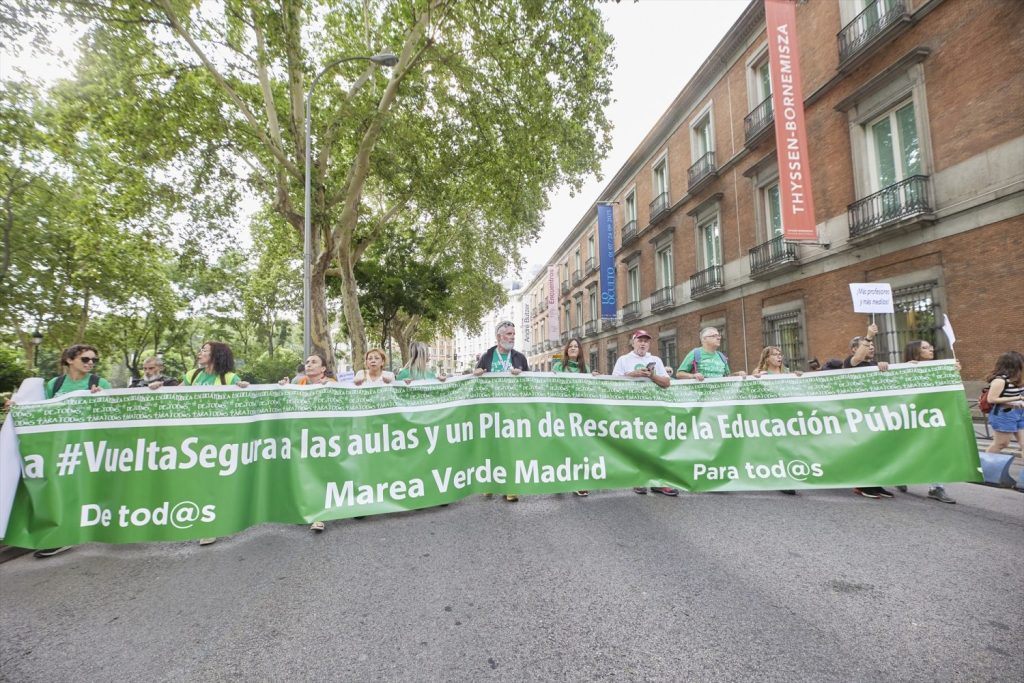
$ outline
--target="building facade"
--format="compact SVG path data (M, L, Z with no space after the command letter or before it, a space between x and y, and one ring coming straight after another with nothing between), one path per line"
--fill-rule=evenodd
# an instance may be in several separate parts
M1024 313L1024 77L1024 4L1015 0L815 0L795 7L818 244L787 242L782 235L778 190L780 161L775 136L763 0L753 1L557 250L549 264L556 272L558 335L551 334L547 268L524 288L532 340L525 347L533 369L546 369L570 336L582 337L595 368L609 373L616 357L629 350L629 333L640 326L653 334L653 351L674 367L698 341L698 330L713 325L723 332L723 348L735 368L754 369L763 345L781 346L791 369L802 369L810 359L843 358L852 335L863 334L870 317L854 313L848 283L887 282L893 287L895 314L878 315L877 358L896 362L907 340L923 338L933 342L942 358L951 355L940 325L947 313L957 333L956 353L967 379L983 378L1000 352L1022 348ZM617 318L600 320L596 203L614 203Z

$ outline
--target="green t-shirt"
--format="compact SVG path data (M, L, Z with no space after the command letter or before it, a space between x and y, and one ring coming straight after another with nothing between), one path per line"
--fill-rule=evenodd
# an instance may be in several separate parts
M696 371L706 377L723 377L730 374L730 369L723 354L719 351L709 353L701 349L701 356ZM694 374L694 360L698 347L689 352L680 365L678 371Z
M436 379L436 375L433 371L427 370L422 372L418 372L414 375L412 371L408 368L401 368L396 376L396 380L403 380L410 379L415 380Z
M556 359L553 363L552 368L552 372L559 372L580 373L581 370L577 361L568 360L568 367L563 367L561 359Z
M221 382L220 374L210 374L201 369L198 373L191 371L185 374L182 378L182 385L208 386L225 384L228 385L235 385L241 380L235 373L229 372L225 374L225 382Z
M493 351L490 372L509 372L515 368L512 362L511 350L506 354L502 354L499 349L495 348L494 353Z
M81 380L72 380L70 376L66 376L64 381L60 387L57 395L68 393L79 390L89 390L89 379L90 375L86 374ZM59 377L54 377L45 384L45 398L49 399L55 396L53 388ZM100 378L98 384L101 389L110 390L111 386L107 380Z

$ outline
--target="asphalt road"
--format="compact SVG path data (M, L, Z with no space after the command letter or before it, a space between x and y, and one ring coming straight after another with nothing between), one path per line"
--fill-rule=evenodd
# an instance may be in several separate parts
M448 680L881 681L1022 681L1024 639L1024 494L962 483L948 488L959 504L947 505L926 499L924 486L890 500L869 500L838 490L800 493L684 494L675 499L626 491L597 492L585 500L569 495L527 497L515 505L480 495L447 507L330 524L319 537L298 526L264 525L202 549L193 543L118 546L88 545L42 561L25 556L0 565L0 678L11 681Z

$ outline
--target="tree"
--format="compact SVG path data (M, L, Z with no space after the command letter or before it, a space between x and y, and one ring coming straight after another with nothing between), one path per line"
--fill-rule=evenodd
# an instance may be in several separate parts
M608 123L603 113L609 94L610 41L593 1L499 0L464 2L453 0L367 0L363 3L284 0L272 6L249 0L228 0L221 4L170 0L116 0L103 4L66 0L58 4L71 19L96 22L89 35L91 68L101 76L90 84L106 96L94 100L106 135L122 140L137 164L190 154L199 165L197 175L218 179L241 178L263 193L275 211L300 235L303 227L304 94L314 73L338 58L393 48L400 59L388 75L363 62L345 62L336 69L348 85L324 79L313 102L313 232L312 323L316 351L333 358L324 285L329 273L340 278L343 310L355 360L360 364L366 342L355 266L398 214L409 211L428 229L422 239L434 239L463 225L507 265L519 264L519 245L536 234L548 190L564 182L576 183L593 171L608 146Z

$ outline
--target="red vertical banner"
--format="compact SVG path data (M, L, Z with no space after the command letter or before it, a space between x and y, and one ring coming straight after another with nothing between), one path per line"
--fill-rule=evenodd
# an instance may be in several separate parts
M795 16L796 12L795 0L765 0L765 9L779 174L779 190L784 238L788 240L817 241L818 237L816 227L809 164Z

